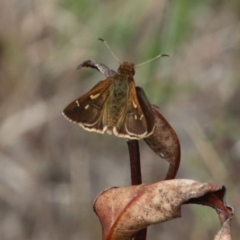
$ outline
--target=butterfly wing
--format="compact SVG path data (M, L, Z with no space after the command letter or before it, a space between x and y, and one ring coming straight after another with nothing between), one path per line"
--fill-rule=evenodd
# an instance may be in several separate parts
M155 125L155 118L154 111L153 111L151 103L149 102L147 97L143 89L139 87L136 87L136 91L138 100L144 114L145 119L146 119L148 130L149 135L154 131Z
M124 113L118 122L116 127L113 130L116 135L120 137L125 137L131 139L139 139L144 138L148 136L153 132L155 120L154 118L154 114L152 110L151 105L148 100L144 92L141 88L136 88L133 80L129 85L129 94L128 99L127 106Z
M80 125L80 126L89 131L95 131L103 134L107 127L103 121L104 107L109 97L109 88L112 83L113 78L108 78L105 80L100 82L96 85L89 91L79 98L70 103L63 111L63 115L69 120Z

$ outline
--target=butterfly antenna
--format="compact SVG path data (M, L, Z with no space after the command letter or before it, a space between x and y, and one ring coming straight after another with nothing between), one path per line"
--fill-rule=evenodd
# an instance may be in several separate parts
M169 55L165 54L161 54L159 55L158 55L155 57L145 62L135 65L135 67L141 66L154 60L158 58L166 56L169 57Z
M103 38L98 38L98 40L102 41L106 46L109 50L115 59L121 64L121 62L113 52L109 46L106 40L102 39Z

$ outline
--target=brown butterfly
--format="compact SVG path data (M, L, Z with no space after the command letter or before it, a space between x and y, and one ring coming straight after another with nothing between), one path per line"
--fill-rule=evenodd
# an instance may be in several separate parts
M127 62L123 62L120 66L117 73L103 64L96 63L95 61L89 60L79 65L76 69L80 69L83 67L89 67L94 68L101 72L106 78L105 80L101 81L97 84L89 91L79 98L78 98L71 103L64 109L63 113L66 118L71 121L78 124L86 130L101 133L113 134L119 137L131 139L138 139L145 138L153 133L155 125L155 119L151 104L149 102L144 92L140 87L136 87L133 76L135 72L133 63Z

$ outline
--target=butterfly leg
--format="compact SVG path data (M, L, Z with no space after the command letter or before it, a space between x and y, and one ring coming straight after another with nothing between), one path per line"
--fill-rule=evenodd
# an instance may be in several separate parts
M76 69L79 70L83 67L90 67L96 69L103 74L106 78L113 77L116 73L116 72L110 69L105 65L100 63L98 63L92 60L89 60L85 61L79 65Z

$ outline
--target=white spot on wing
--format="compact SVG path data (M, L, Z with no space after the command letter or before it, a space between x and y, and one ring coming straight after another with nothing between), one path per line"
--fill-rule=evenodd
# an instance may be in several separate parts
M101 94L100 93L93 95L94 94L90 95L90 97L91 99L95 99L96 98Z
M137 104L133 101L132 100L133 106L135 109L137 108Z

